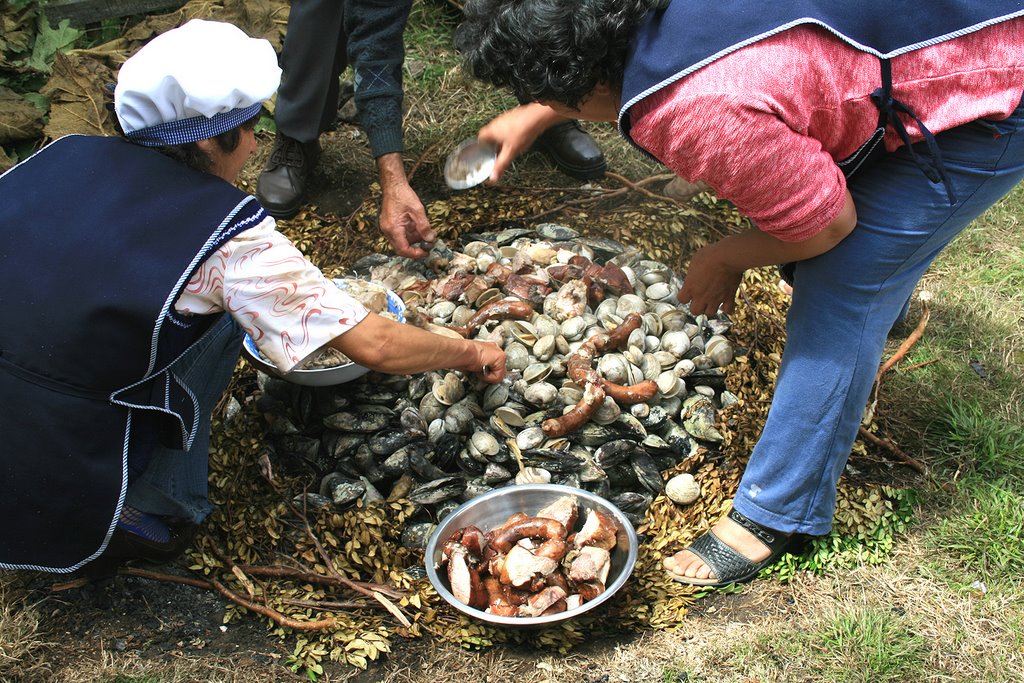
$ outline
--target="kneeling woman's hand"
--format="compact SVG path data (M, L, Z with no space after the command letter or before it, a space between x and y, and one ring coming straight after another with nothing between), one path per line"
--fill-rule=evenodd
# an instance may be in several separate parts
M373 370L390 374L411 374L440 369L452 369L479 374L485 382L499 383L505 376L505 352L494 343L452 337L435 333L410 325L404 324L370 313L356 326L333 340L330 345L357 363Z

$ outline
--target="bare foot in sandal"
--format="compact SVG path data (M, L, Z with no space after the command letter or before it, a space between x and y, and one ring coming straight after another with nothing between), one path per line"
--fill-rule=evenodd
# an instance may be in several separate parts
M789 541L788 535L773 531L762 526L735 511L730 511L729 515L718 521L709 533L699 538L693 545L664 560L664 567L677 580L687 583L715 586L748 580L781 555ZM717 565L723 569L721 577L712 565ZM750 525L754 525L761 537L752 533ZM763 540L766 536L773 540L770 546ZM711 561L707 560L709 549Z

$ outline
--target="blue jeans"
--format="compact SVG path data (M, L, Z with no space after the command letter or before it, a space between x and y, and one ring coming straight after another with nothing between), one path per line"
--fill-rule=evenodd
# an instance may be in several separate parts
M207 496L208 486L208 454L212 412L230 380L239 356L244 333L240 326L228 315L224 315L184 355L172 364L171 369L194 392L199 405L200 420L190 450L173 449L157 444L143 473L128 486L125 504L148 513L200 524L213 509Z
M849 186L857 211L857 227L838 245L826 253L796 264L793 296L787 322L787 342L768 419L761 436L752 453L735 498L734 507L755 521L778 531L822 535L831 529L838 481L851 450L884 349L886 337L920 279L938 253L975 218L1010 191L1024 176L1024 103L1006 121L973 122L936 135L958 201L951 206L942 183L931 183L912 161L906 147L889 154L851 178Z

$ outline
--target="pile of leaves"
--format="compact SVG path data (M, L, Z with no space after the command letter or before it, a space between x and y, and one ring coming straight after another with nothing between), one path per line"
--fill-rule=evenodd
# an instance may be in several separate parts
M260 612L277 634L294 639L290 667L316 678L329 660L362 668L392 649L395 639L435 637L476 649L511 642L564 652L597 636L629 630L680 628L690 605L705 592L670 580L661 567L663 558L680 550L715 523L730 506L749 453L764 424L782 352L787 299L777 290L775 273L768 269L749 272L744 282L732 332L741 355L729 370L728 386L741 400L722 414L719 429L727 437L720 450L697 452L663 474L666 479L681 472L693 473L703 490L699 501L681 508L662 495L655 499L639 532L642 543L633 578L615 599L582 617L541 630L497 629L459 614L442 601L422 574L422 557L401 546L401 529L414 509L400 498L340 512L300 510L294 500L316 483L280 470L264 446L266 429L256 406L261 390L256 373L242 365L231 390L232 416L217 427L211 461L211 494L217 508L198 543L192 569L217 580L250 603L273 610ZM474 190L439 199L427 207L438 230L450 239L467 231L550 220L549 208L570 204L574 209L559 217L583 233L628 240L680 270L692 250L743 224L733 209L706 196L686 208L642 194L618 205L612 188L591 196L605 202L583 203L580 196L503 188ZM800 557L789 558L770 571L784 581L795 573L883 557L909 518L910 501L905 490L889 486L885 477L841 483L835 530ZM365 252L386 250L372 226L373 197L339 229L326 229L325 218L309 211L281 224L281 229L316 262L334 264L339 272ZM268 577L266 567L283 565L302 570L296 575ZM230 621L254 610L237 601L224 617ZM337 584L337 576L360 583L357 588ZM854 457L866 456L866 448L858 443Z
M268 39L276 49L280 48L287 23L288 3L283 0L192 0L171 13L108 20L85 27L73 27L66 19L56 23L48 20L46 3L38 0L0 0L0 173L30 155L48 141L70 134L115 134L105 87L114 82L117 68L142 45L154 36L194 18L213 19L235 23L251 35Z

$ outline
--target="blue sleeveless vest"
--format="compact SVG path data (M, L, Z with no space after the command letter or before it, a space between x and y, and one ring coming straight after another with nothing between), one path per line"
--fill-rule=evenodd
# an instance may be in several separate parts
M880 145L885 126L891 124L906 142L910 141L897 114L914 115L891 96L888 67L890 58L973 32L984 27L1024 15L1024 0L931 0L927 2L896 0L791 0L787 2L756 2L749 0L674 0L663 9L650 12L637 31L626 62L618 130L630 143L630 108L642 99L734 51L798 25L818 25L857 49L878 56L881 63L880 88L871 94L880 111L878 131L848 159L838 162L846 175L851 175L869 158L883 149ZM931 164L918 160L933 182L945 177L937 147L933 147ZM921 126L927 142L931 135Z
M105 549L125 496L128 454L145 458L156 439L173 448L189 448L199 419L194 393L167 368L201 337L218 316L179 316L172 306L200 264L230 238L266 217L257 201L220 178L188 168L155 151L116 138L69 136L56 141L0 177L0 362L0 567L69 572L97 556Z

